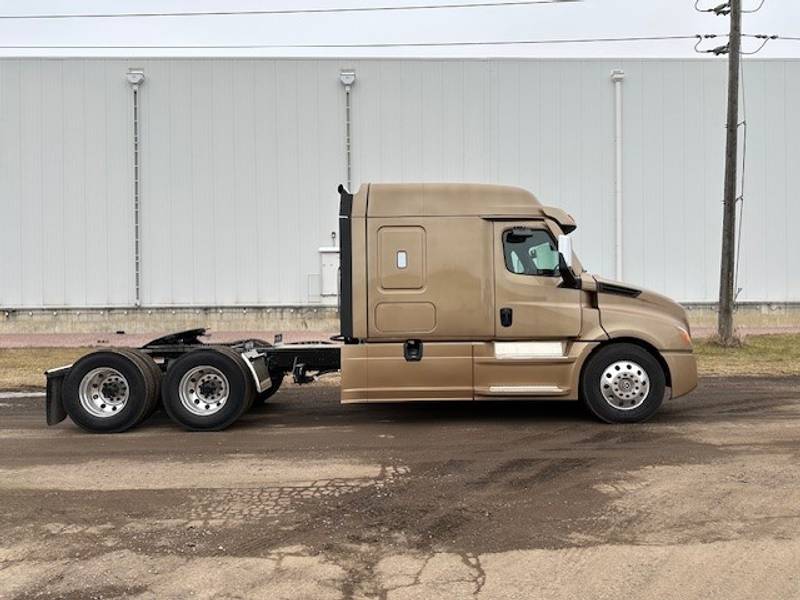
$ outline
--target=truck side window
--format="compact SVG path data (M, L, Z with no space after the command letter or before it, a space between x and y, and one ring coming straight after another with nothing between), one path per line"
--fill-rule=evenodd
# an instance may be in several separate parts
M554 276L558 274L558 252L552 237L544 230L525 228L515 228L504 231L503 236L503 247L506 267L511 273L535 276Z

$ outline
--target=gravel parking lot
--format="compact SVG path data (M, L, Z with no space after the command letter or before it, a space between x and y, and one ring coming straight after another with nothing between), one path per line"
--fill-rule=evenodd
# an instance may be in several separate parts
M574 403L476 403L339 406L337 387L287 388L225 433L183 433L160 415L131 433L113 436L87 435L68 422L49 429L44 425L42 398L17 397L0 400L0 597L5 598L385 598L391 600L415 598L795 598L800 596L800 378L705 378L691 396L667 403L653 421L642 425L608 426L591 421Z

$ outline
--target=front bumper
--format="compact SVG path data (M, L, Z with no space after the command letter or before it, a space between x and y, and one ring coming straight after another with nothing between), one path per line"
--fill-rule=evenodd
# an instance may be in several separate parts
M668 366L670 375L672 391L672 398L676 398L689 393L697 387L698 380L696 359L692 351L686 352L663 352L662 355Z

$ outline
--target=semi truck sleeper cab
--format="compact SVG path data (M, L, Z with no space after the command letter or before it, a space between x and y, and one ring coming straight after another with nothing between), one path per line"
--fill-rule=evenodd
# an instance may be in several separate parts
M517 399L581 400L597 418L607 422L640 422L654 415L668 392L675 398L694 389L698 378L686 312L680 305L662 295L588 274L572 251L569 235L577 227L573 219L561 209L541 205L531 193L515 187L471 184L364 184L355 195L340 187L340 345L327 342L288 344L249 340L213 347L201 342L202 329L159 338L139 349L97 350L69 366L48 371L47 414L50 425L68 417L90 431L120 432L139 423L160 405L179 425L196 431L226 428L257 401L272 395L289 372L299 384L311 381L316 375L341 369L341 402L373 402Z

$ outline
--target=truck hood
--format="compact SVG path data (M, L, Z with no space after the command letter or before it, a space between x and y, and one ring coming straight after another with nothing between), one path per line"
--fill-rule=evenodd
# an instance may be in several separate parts
M689 330L688 317L685 309L680 304L668 297L658 293L621 282L596 276L592 276L596 284L596 290L598 294L598 304L602 306L603 295L609 294L629 299L630 303L644 304L676 320L684 325L687 331ZM618 297L618 301L623 299Z

